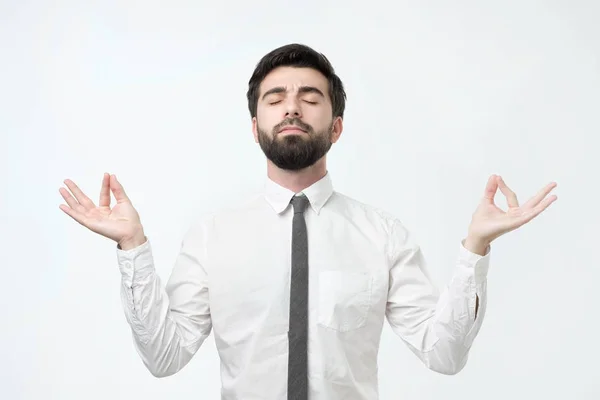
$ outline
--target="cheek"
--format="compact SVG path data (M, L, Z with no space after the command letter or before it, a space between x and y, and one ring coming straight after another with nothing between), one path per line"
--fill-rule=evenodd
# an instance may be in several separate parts
M257 108L257 122L261 129L268 130L274 126L275 124L279 122L278 114L275 110L271 109Z
M312 125L315 129L320 131L326 129L331 125L332 119L330 114L323 112L319 112L312 114L306 114L306 121Z

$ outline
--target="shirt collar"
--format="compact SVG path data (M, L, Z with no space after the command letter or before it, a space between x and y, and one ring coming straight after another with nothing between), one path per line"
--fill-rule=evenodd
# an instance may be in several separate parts
M308 197L310 204L314 211L318 214L333 192L333 188L331 178L328 171L325 176L313 184L302 191L302 193ZM265 185L265 197L267 201L275 211L278 214L286 210L289 205L292 198L296 193L279 185L267 177Z

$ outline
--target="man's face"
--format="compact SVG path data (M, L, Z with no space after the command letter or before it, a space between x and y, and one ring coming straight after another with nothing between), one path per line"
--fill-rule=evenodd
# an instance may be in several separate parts
M257 116L253 120L253 130L255 139L260 145L267 158L279 168L289 170L300 170L312 165L326 155L332 144L338 140L342 127L342 119L332 117L332 107L328 92L328 81L319 71L308 68L281 67L272 71L263 81L260 88L257 109Z

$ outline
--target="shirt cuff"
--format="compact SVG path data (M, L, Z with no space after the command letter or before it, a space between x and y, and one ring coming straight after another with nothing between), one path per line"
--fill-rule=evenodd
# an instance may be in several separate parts
M465 248L461 241L459 251L459 264L468 269L474 273L475 281L477 285L483 284L487 278L490 262L491 245L488 245L483 256L472 252Z
M119 269L121 273L123 282L128 287L132 287L135 281L141 279L153 270L153 259L151 245L148 238L145 243L132 249L124 250L116 248Z

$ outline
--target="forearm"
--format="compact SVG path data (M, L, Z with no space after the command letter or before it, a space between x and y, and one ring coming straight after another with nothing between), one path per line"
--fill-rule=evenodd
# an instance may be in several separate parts
M418 246L414 244L405 248L400 254L399 260L391 272L391 288L388 300L388 319L394 331L408 344L410 349L419 357L428 368L444 374L455 374L464 367L471 345L481 326L487 301L487 272L489 264L489 249L485 256L478 255L461 246L452 278L440 294L428 277L423 256Z
M124 311L132 332L135 345L145 365L154 376L161 377L172 375L180 370L188 363L207 335L189 316L172 312L169 294L155 270L149 242L140 246L136 246L127 251L119 252L119 262L122 272L121 294Z
M466 364L469 352L482 324L486 310L487 300L486 282L476 282L473 276L469 277L460 274L452 279L450 283L441 294L436 305L435 312L426 325L427 332L424 336L433 338L431 346L422 349L421 357L426 365L431 369L444 374L455 374L462 370Z
M475 254L479 255L484 256L489 250L490 243L482 239L471 236L467 236L463 242L463 246L469 251ZM479 297L477 294L476 298L475 313L477 315L479 308Z

